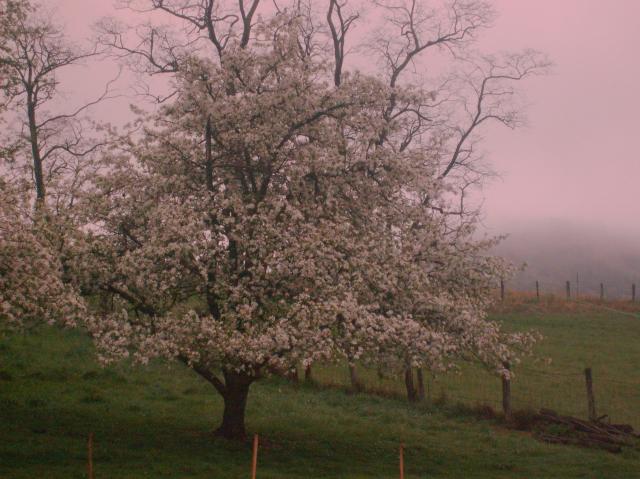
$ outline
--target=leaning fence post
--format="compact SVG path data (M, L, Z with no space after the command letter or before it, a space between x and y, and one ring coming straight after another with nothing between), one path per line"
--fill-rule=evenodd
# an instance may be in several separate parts
M505 285L504 280L505 279L501 278L500 282L501 294L501 301L504 302L505 298Z
M567 280L566 283L566 299L569 300L570 298L571 293L570 286L570 281Z
M400 479L404 479L404 444L400 443L399 454L399 465Z
M507 361L502 364L507 372L502 374L502 403L504 415L506 420L509 421L511 418L511 399L510 376L510 365Z
M252 466L251 473L251 479L255 479L256 477L257 465L258 445L259 443L258 434L255 434L253 440Z
M540 293L539 286L539 282L540 281L536 280L536 297L539 302L540 298Z
M589 420L594 421L597 419L595 405L595 400L593 390L592 372L591 368L586 368L585 371L586 387L588 404L588 408Z
M92 431L88 436L87 451L87 469L88 479L94 479L93 464L93 443L94 435Z

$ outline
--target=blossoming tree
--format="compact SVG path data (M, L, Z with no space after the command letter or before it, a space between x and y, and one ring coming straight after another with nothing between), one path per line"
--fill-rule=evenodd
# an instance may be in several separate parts
M450 213L452 186L444 179L450 171L458 169L472 156L463 143L449 150L452 131L443 121L430 122L444 115L433 102L436 95L416 86L396 84L401 71L421 49L418 37L409 35L409 44L392 54L397 44L386 44L392 79L343 70L344 37L354 17L344 15L345 4L332 1L328 17L334 49L324 50L314 36L316 16L301 7L266 17L255 16L259 0L229 15L210 0L192 4L153 0L150 7L168 12L206 34L217 60L177 48L155 50L170 41L153 28L138 50L126 47L122 34L112 24L106 34L114 48L145 58L155 70L173 73L174 94L154 113L140 119L138 131L124 138L104 159L104 174L95 177L93 192L83 200L88 235L74 266L86 289L111 297L114 306L91 316L87 322L105 360L131 356L143 362L157 356L181 361L209 382L224 398L224 413L218 434L231 439L245 436L244 413L250 384L271 368L286 369L324 359L346 358L401 368L417 366L444 367L451 358L472 355L497 368L519 348L529 347L529 335L505 335L484 314L495 279L505 271L505 265L485 254L490 242L473 241L473 223ZM522 76L538 66L535 61L494 66L495 81ZM500 116L501 103L483 109L480 101L474 122ZM479 21L472 8L468 16L457 20L471 32ZM468 33L466 29L441 41L457 42Z
M49 227L47 222L34 220L33 215L41 212L34 212L31 196L0 177L0 266L0 329L24 329L44 322L68 325L77 325L80 318L84 318L85 307L72 282L62 280L64 273L58 250L53 247L58 232Z

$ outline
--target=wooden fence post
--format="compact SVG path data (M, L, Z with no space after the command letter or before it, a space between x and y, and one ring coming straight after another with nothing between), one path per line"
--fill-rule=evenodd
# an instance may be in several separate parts
M504 302L505 298L505 286L504 279L501 278L500 282L501 294L501 301Z
M634 282L632 285L632 302L635 302L636 298L636 285Z
M585 371L586 386L588 405L588 412L590 421L594 421L597 419L595 405L595 400L593 390L592 372L591 368L586 368Z
M569 300L571 295L570 285L570 281L567 280L566 283L566 299Z
M603 301L604 299L604 287L603 283L600 283L600 300Z
M502 374L502 403L504 415L506 420L509 421L511 418L512 409L511 408L511 399L510 376L510 364L507 362L502 363L507 371L507 374Z
M404 444L400 443L399 454L399 465L400 479L404 479Z
M258 434L255 434L253 440L252 464L251 475L251 479L256 479L257 465L258 446L259 444Z
M540 281L536 280L536 297L539 302L540 298L540 293L539 286L539 282Z
M93 464L93 443L94 435L92 431L88 436L87 451L87 471L88 479L94 479Z

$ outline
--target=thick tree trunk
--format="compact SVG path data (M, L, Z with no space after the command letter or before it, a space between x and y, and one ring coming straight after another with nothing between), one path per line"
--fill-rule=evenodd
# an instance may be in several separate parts
M418 397L413 378L413 372L412 367L408 366L405 369L405 384L407 393L407 397L410 402L416 402Z
M245 413L249 389L252 382L253 378L249 376L233 372L224 372L225 381L224 390L222 394L224 401L224 407L222 423L216 431L216 435L231 440L242 440L246 438L245 419Z
M304 378L306 383L312 383L313 381L312 368L310 364L305 367L305 369Z
M424 401L425 397L425 387L424 382L423 371L421 367L420 367L416 369L417 379L417 396L419 401Z

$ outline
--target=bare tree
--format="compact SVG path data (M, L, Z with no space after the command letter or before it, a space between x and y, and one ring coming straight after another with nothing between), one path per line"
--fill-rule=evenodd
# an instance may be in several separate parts
M98 54L97 50L83 51L71 45L65 37L63 31L41 12L42 7L27 0L4 0L0 3L5 13L0 18L0 91L3 96L6 107L16 115L19 131L10 133L3 157L8 157L10 152L13 159L23 153L25 165L32 174L38 204L44 203L48 185L64 180L66 187L58 189L57 202L64 201L68 205L73 203L74 191L81 182L84 159L104 144L88 137L86 120L82 117L93 106L110 97L111 81L98 97L64 113L52 112L54 103L59 100L60 74L62 70L80 64L85 60Z

